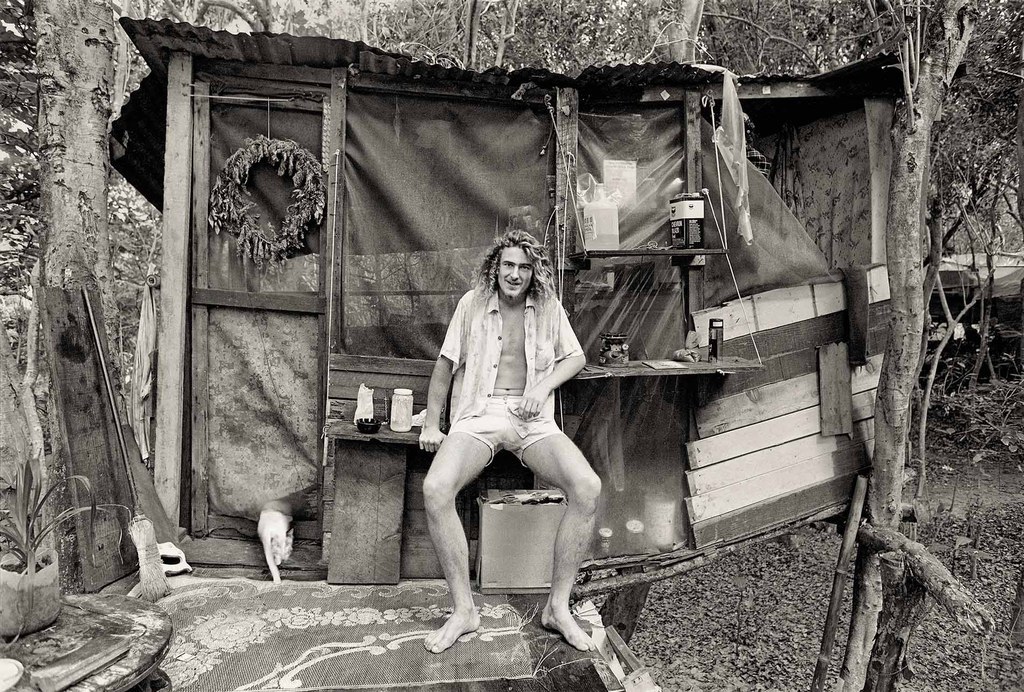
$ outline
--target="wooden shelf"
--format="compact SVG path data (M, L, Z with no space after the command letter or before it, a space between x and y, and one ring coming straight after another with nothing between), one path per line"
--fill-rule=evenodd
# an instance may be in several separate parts
M414 426L411 431L398 433L391 430L386 423L382 425L378 432L371 434L361 433L355 424L349 420L329 419L325 427L326 437L337 439L368 442L373 441L394 444L406 444L419 446L420 427Z
M669 361L663 360L633 361L621 366L610 366L588 365L573 379L580 380L612 378L663 376L724 375L737 372L746 372L764 369L764 365L755 361L731 357L727 357L714 362L673 362L668 366ZM647 363L658 363L659 367L653 367Z
M668 248L646 249L601 250L593 250L569 254L566 258L566 269L581 270L589 269L591 260L610 259L625 257L661 256L673 258L674 263L688 263L698 256L726 254L727 250L720 248Z

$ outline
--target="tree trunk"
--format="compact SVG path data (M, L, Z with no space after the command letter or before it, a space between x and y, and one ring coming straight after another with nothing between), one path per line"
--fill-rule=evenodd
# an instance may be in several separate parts
M1009 631L1011 643L1015 646L1024 645L1024 566L1022 566L1018 580L1016 594L1011 612Z
M947 0L932 7L923 45L916 51L904 51L905 97L897 106L893 127L893 159L886 235L890 291L889 333L875 404L875 446L867 502L868 521L881 528L896 528L901 516L902 487L908 439L910 405L917 375L924 316L922 249L926 174L932 129L948 87L964 55L973 28L976 11L972 0ZM856 681L868 679L866 646L881 647L874 659L879 659L885 644L878 638L863 636L878 625L878 611L871 607L879 598L877 563L859 559L854 591L862 608L854 612L844 669L844 690L859 689ZM898 603L886 603L889 609L902 610ZM913 63L913 54L921 55L920 63Z
M649 32L653 42L652 57L658 61L693 62L695 58L696 41L699 34L703 13L704 0L684 0L676 16L667 21L659 15L663 4L662 0L647 0L646 5L650 17L649 24Z
M40 0L35 11L37 38L36 68L38 75L39 114L37 131L40 171L40 215L46 227L40 240L42 260L41 286L73 289L105 283L109 270L109 242L107 224L107 182L109 166L107 142L107 125L110 114L114 51L116 47L115 30L109 6L99 0ZM80 591L82 575L74 522L65 522L65 529L58 538L62 587L65 593ZM50 397L48 410L53 452L47 461L47 474L52 482L67 476L68 462L60 451L64 447L57 419L58 397ZM72 499L65 487L49 505L53 514L71 506ZM49 318L43 310L43 329L49 331Z
M835 689L841 692L858 692L864 687L873 643L876 637L879 614L882 608L883 591L879 556L863 546L859 546L855 569L855 583L850 628L845 656L839 680Z
M909 639L917 625L927 613L929 608L926 598L927 592L923 586L907 574L902 560L895 556L881 558L883 585L883 601L890 605L882 610L878 622L878 629L865 683L864 690L873 690L877 692L887 692L899 689L900 681L912 679L906 656Z
M979 326L980 342L968 387L969 391L974 391L978 384L982 368L988 360L988 338L991 321L992 301L994 285L994 260L992 247L986 247L986 268L988 273L982 295L982 311L981 322ZM993 378L995 374L990 368L989 377Z

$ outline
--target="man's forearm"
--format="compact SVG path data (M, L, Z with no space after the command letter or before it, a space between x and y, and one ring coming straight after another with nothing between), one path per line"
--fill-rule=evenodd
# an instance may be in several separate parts
M570 357L558 362L551 373L541 381L542 383L553 391L554 390L572 378L581 371L586 364L586 357L581 353L580 355Z
M424 422L424 428L439 427L441 414L451 383L453 369L452 364L445 356L439 356L435 364L428 387L427 410Z

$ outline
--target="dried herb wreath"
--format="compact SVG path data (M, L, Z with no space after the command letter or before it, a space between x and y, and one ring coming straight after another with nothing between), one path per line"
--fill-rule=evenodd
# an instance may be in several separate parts
M244 145L229 157L218 177L211 193L208 220L215 233L223 231L236 236L238 256L247 256L260 267L265 260L275 263L283 262L294 250L302 249L307 226L312 221L318 223L322 220L326 199L325 167L312 153L291 140L270 139L262 135L245 141ZM259 217L248 212L254 205L247 197L245 190L252 167L263 160L276 167L278 176L290 177L295 188L292 193L294 200L288 207L280 228L271 234L257 222Z

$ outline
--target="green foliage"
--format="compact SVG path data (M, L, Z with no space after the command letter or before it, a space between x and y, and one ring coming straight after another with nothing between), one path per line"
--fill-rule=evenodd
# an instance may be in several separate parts
M36 119L34 52L35 38L32 19L32 5L19 0L0 6L0 43L3 47L3 57L0 61L0 231L0 295L26 294L30 268L38 251L38 237L41 227L38 216L39 198L33 129Z
M993 0L978 3L979 15L964 66L964 74L954 82L945 103L941 122L937 123L933 179L934 190L941 202L947 249L959 252L1012 251L1024 249L1024 228L1018 209L1019 173L1016 162L1016 120L1021 80L1013 75L1021 73L1021 38L1024 34L1024 13L1018 0Z
M1024 379L994 381L973 391L965 390L941 394L933 399L931 417L934 430L961 448L973 450L972 462L977 463L989 457L996 459L1003 457L1019 464L1024 454Z
M41 472L39 460L35 459L16 465L15 478L6 482L11 488L4 493L4 505L0 510L0 537L4 546L2 556L12 555L19 570L32 575L37 569L39 554L44 545L44 541L65 522L80 514L89 512L90 520L89 536L94 535L93 524L97 507L88 478L79 475L64 477L44 490L40 484ZM90 499L89 507L68 508L51 518L45 514L45 505L51 496L63 486L78 483Z

